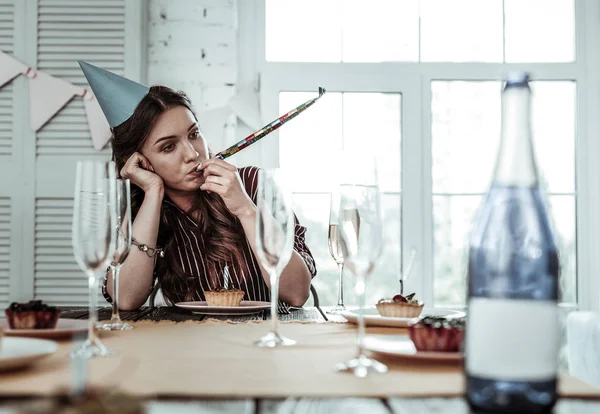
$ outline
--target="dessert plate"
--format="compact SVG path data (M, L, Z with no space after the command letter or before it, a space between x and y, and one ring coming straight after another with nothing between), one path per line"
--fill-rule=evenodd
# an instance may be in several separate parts
M366 335L363 340L364 348L373 352L389 356L416 359L442 361L463 361L463 352L439 352L417 351L412 341L408 335Z
M0 319L0 327L3 329L6 336L32 337L43 338L67 338L72 336L77 333L83 333L87 332L88 326L88 320L62 319L59 318L56 326L54 329L10 329L6 319Z
M177 307L191 311L196 314L209 315L227 315L231 316L236 315L245 315L258 313L266 309L270 309L270 302L258 301L242 301L239 306L232 307L226 306L208 306L207 301L191 301L187 302L179 302L174 305Z
M35 362L40 359L52 354L58 350L58 343L52 341L39 339L10 337L3 337L0 343L0 371L15 369L25 367Z
M404 328L408 327L408 323L418 318L382 317L374 306L363 310L365 325L370 326L391 327ZM428 316L449 317L465 317L465 312L435 308L423 308L420 317ZM356 309L351 311L344 311L339 314L352 323L357 323L358 312Z

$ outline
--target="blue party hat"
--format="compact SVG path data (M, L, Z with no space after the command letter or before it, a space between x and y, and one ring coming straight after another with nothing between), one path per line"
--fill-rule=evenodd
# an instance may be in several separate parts
M111 127L115 127L121 124L130 118L137 106L144 97L149 92L150 88L105 70L83 61L78 61L81 68L108 122Z

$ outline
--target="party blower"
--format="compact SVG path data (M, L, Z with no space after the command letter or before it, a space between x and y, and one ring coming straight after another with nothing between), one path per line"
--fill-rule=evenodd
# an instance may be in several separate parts
M318 92L318 96L312 99L307 101L266 125L259 130L253 133L226 149L216 154L213 158L218 158L223 160L246 148L282 126L284 124L297 116L311 106L326 93L326 89L319 87Z

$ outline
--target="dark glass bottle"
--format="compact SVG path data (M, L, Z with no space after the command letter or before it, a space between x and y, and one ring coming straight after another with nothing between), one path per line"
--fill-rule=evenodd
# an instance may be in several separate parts
M524 412L531 413L550 411L557 399L557 371L560 333L558 313L559 260L555 238L541 188L533 149L531 125L531 92L527 74L519 72L509 76L502 93L502 119L501 140L492 183L482 206L470 238L468 271L468 306L465 348L466 399L473 409L482 411L514 413Z

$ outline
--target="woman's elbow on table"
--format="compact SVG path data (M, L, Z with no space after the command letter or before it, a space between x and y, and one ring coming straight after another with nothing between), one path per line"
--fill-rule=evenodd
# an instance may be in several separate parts
M298 292L289 298L288 303L290 306L299 308L304 306L304 305L307 301L310 295L310 291L305 291L303 290L302 292Z
M123 298L119 298L119 310L124 311L131 311L139 309L144 303L144 301L134 300L136 299L124 297Z

